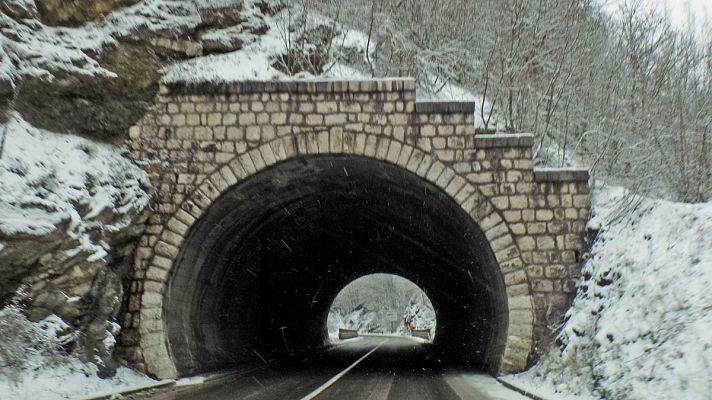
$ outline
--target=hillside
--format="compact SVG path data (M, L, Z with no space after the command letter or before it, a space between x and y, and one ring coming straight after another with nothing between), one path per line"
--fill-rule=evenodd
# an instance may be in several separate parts
M559 335L560 347L554 349L533 369L513 379L535 387L553 385L547 389L608 399L657 399L678 398L701 399L712 393L712 382L706 372L712 365L712 337L709 333L712 326L712 294L708 289L712 283L712 243L705 239L712 231L712 203L684 204L636 196L621 187L606 187L598 190L594 199L594 215L588 226L599 232L583 268L576 298Z
M146 173L130 159L125 143L129 129L153 102L160 82L215 81L414 76L421 98L475 100L476 127L500 132L534 132L536 164L550 166L574 165L591 169L595 199L590 230L598 232L584 264L574 306L561 324L560 342L529 373L512 379L568 395L581 393L602 398L701 398L712 391L712 382L705 372L712 364L711 320L712 248L705 238L712 234L712 48L708 39L677 30L660 14L623 6L621 19L613 18L594 1L576 0L562 8L486 0L474 7L466 0L445 0L436 11L426 0L405 0L396 7L387 2L294 1L287 4L277 0L100 0L96 1L8 0L0 1L0 307L0 322L29 336L0 336L0 394L20 395L39 380L50 386L69 378L88 383L86 391L143 381L147 378L119 367L120 354L113 354L135 247L145 225L144 211L154 193ZM366 326L379 316L352 315L355 308L337 304L342 310L332 316L330 332L339 325ZM39 350L21 363L30 336ZM112 382L98 379L112 374L119 373Z

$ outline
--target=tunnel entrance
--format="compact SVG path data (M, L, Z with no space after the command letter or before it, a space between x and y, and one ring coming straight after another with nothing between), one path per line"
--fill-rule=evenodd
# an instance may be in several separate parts
M360 334L415 336L431 341L434 335L437 324L435 310L429 297L416 283L396 275L379 273L364 276L352 281L341 290L332 303L328 315L327 328L331 342L340 343L339 331L343 329L356 331Z
M265 169L229 189L215 201L192 227L176 259L163 304L164 323L168 348L180 376L223 368L235 364L291 357L322 348L328 341L327 320L330 306L338 293L346 284L361 276L376 273L394 274L418 283L431 299L438 321L433 344L445 362L469 365L496 372L500 365L507 337L508 309L504 282L494 255L485 236L469 215L445 192L418 176L394 165L359 156L343 155L295 157Z

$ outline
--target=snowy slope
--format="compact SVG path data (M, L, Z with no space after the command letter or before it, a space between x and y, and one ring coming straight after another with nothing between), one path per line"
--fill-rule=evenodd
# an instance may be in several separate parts
M191 1L169 0L144 0L134 5L111 13L103 19L77 27L57 27L47 26L35 19L26 19L19 22L0 12L0 24L3 28L0 38L0 60L4 59L1 53L5 53L10 61L4 66L0 63L0 74L6 73L15 77L26 75L54 79L57 72L64 72L78 75L98 75L114 77L114 73L101 67L97 61L87 54L99 52L104 48L118 43L118 39L145 36L144 31L170 37L184 30L198 27L202 22L201 11L216 7L242 4L244 0L197 0ZM16 3L21 2L28 8L35 9L34 0L2 0ZM4 40L3 35L13 40Z
M245 33L240 37L248 44L240 50L224 54L204 56L178 63L167 68L164 82L229 82L245 80L286 80L315 78L312 74L304 72L291 76L273 67L273 65L279 56L287 51L289 43L285 33L290 27L286 9L271 17L264 15L259 16L267 25L267 33L258 36ZM338 26L339 33L333 39L332 61L326 67L320 78L367 79L367 75L339 62L339 52L345 49L355 49L363 54L368 38L360 32L351 30ZM308 14L305 30L314 29L320 26L332 26L333 22L321 16ZM290 18L298 20L297 15ZM252 10L253 14L257 12L256 8ZM250 13L245 17L250 20Z
M155 381L124 367L119 368L115 376L107 379L97 378L97 369L95 365L82 363L77 359L64 354L60 346L70 340L65 333L68 326L59 318L52 316L36 323L30 322L15 305L0 309L0 321L3 327L0 337L2 341L0 354L0 398L18 400L47 400L79 398L92 393L132 386L149 384Z
M712 379L709 374L712 363L712 242L712 203L687 204L633 197L620 187L595 192L594 216L590 223L591 228L600 228L600 234L582 271L584 278L561 336L564 346L561 352L556 349L529 372L515 378L523 381L548 382L561 392L577 394L590 392L598 397L610 399L704 399L712 395Z
M103 244L92 241L89 232L98 227L110 231L122 229L130 223L130 217L148 204L149 196L144 190L148 185L147 174L122 155L121 150L111 145L98 143L73 135L59 134L34 128L14 113L6 125L0 125L0 132L5 132L3 152L0 158L0 233L7 235L24 234L39 236L49 233L63 222L70 222L66 233L82 244L76 251L84 250L97 259L104 257L106 253ZM100 226L104 223L102 216L108 213L117 216L112 225Z

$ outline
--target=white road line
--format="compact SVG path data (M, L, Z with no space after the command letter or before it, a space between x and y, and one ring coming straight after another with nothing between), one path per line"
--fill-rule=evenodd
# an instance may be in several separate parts
M344 370L316 389L312 392L302 398L301 400L311 400L315 398L341 378L362 361L369 356L389 340L390 339L386 339Z
M387 400L392 385L394 380L394 375L390 374L386 377L381 377L369 396L366 400Z

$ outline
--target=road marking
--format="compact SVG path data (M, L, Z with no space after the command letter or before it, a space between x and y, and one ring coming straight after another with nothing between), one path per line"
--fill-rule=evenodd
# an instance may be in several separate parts
M368 400L387 400L395 376L390 374L384 378L382 377L379 379L377 384L367 399Z
M316 389L312 392L302 398L301 400L311 400L315 398L341 378L362 361L372 354L374 352L390 339L386 339L344 370Z

